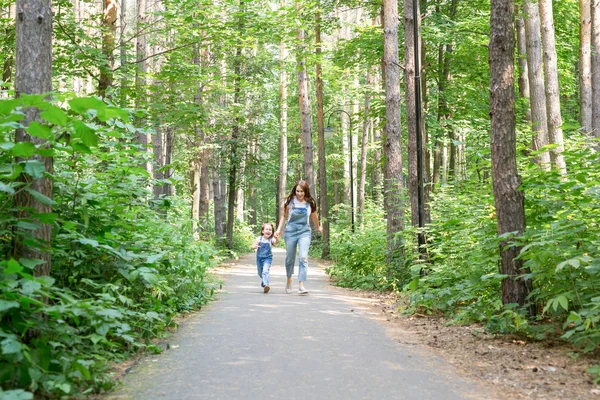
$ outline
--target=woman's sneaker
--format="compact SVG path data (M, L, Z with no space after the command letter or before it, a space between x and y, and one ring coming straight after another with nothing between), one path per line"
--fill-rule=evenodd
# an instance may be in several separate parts
M290 285L286 285L285 292L288 294L292 293L292 287Z

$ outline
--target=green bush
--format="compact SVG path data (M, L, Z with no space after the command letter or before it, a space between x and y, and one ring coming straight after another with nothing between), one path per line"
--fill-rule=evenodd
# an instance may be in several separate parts
M112 385L109 369L112 362L120 361L143 349L161 351L151 342L174 326L173 317L178 312L198 309L212 297L215 284L207 273L219 252L212 243L193 240L192 222L187 215L189 204L177 197L154 200L148 189L149 177L141 163L145 152L140 153L133 139L137 130L129 121L129 111L113 107L93 98L72 98L64 110L42 100L40 96L25 96L19 99L0 102L0 133L3 137L0 153L2 180L0 186L0 248L6 257L0 263L0 384L4 390L2 397L21 398L74 396L101 391ZM34 259L12 259L13 242L37 246L31 232L39 228L39 221L52 224L53 231L51 276L34 277L33 270L41 261ZM43 164L30 160L20 161L16 158L51 152L54 159L54 196L51 200L34 191L18 177L22 174L38 179L45 173ZM30 124L29 134L46 137L49 147L15 144L13 136L23 117L22 108L34 104L43 110L44 124ZM21 190L27 190L38 200L52 205L52 213L27 217L16 213L14 198Z

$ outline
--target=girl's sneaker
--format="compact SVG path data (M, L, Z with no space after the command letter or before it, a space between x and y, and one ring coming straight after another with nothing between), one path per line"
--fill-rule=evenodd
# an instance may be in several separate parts
M264 288L264 293L268 293L270 291L270 287L269 285L265 285Z
M303 287L299 287L298 290L298 294L308 294L308 290L305 290L307 289Z

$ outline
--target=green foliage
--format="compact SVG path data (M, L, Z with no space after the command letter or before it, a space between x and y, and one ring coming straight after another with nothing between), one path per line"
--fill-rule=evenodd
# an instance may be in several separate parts
M562 322L565 333L563 337L588 352L600 348L600 298L597 293L600 282L600 207L600 171L596 154L592 152L586 140L572 140L567 143L568 150L564 153L569 173L565 178L554 172L547 172L531 167L524 176L523 188L527 194L527 214L528 228L523 238L525 245L520 256L527 261L526 265L531 268L534 285L532 296L542 308L543 314L553 320Z
M339 225L334 222L331 224L330 251L331 260L336 264L326 270L335 280L337 286L373 290L389 290L393 288L394 282L393 275L388 274L385 260L386 254L386 226L380 209L372 204L367 204L364 218L365 224L363 229L357 229L356 233L352 234L349 226Z
M106 389L112 385L109 369L112 362L120 361L143 349L160 351L151 341L174 326L173 317L177 312L196 310L210 300L215 286L206 271L214 262L217 251L210 243L194 240L186 202L177 198L153 199L148 189L149 177L142 163L143 157L133 139L137 130L130 122L129 112L93 98L67 98L68 109L47 103L39 96L25 96L19 99L0 102L1 166L0 211L1 249L5 257L0 263L0 384L5 391L2 398L29 398L31 393L41 396L76 396ZM40 260L23 258L16 260L11 257L14 241L45 249L33 240L32 232L39 228L40 223L52 224L53 231L51 276L35 277L34 271ZM22 108L32 105L39 107L44 121L30 124L26 129L33 136L47 139L48 145L19 144L11 137L22 119ZM18 179L21 174L34 178L50 175L36 158L19 159L44 154L54 155L54 197L50 198L30 188L30 184ZM27 217L16 212L14 198L21 191L27 191L39 202L53 205L52 214Z

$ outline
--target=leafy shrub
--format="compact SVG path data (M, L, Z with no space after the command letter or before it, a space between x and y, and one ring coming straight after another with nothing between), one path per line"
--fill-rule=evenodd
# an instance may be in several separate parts
M168 328L174 326L173 317L177 312L198 309L212 297L214 284L207 272L218 253L213 244L193 240L192 223L187 214L190 205L177 198L154 199L148 190L149 176L141 163L147 152L140 153L133 139L137 129L129 123L129 112L106 104L94 98L75 98L68 101L70 108L62 109L43 101L40 96L25 96L21 99L0 102L0 133L3 137L0 154L2 181L0 185L0 212L1 248L6 257L0 264L0 383L3 397L26 398L33 392L38 397L70 396L100 391L111 386L109 363L121 360L142 349L159 350L150 340L165 334ZM53 231L51 276L34 277L33 270L40 260L22 258L18 261L11 258L13 243L19 241L35 246L31 233L40 226L36 219L16 216L13 197L21 190L27 190L38 200L54 206L50 215L35 215L39 221L52 224ZM17 161L14 157L29 157L34 154L48 152L47 148L15 144L12 135L22 118L22 107L35 105L42 109L46 124L30 124L29 133L44 136L54 157L54 195L51 201L16 178L22 173L38 179L45 173L43 164L31 160Z
M385 221L380 210L372 204L367 204L364 220L364 228L359 229L353 234L348 226L331 224L330 255L335 264L326 271L335 279L338 286L364 289L387 290L393 288L394 280L388 273L385 260L386 254L386 230Z

